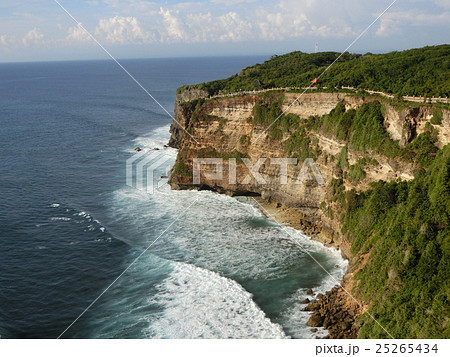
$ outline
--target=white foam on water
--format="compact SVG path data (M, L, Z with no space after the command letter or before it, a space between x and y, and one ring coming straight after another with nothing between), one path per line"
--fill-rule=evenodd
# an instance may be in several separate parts
M64 222L72 221L72 222L80 225L83 232L93 232L98 231L104 233L103 238L94 238L93 241L98 242L111 242L111 238L105 227L101 223L98 219L96 219L89 213L85 211L74 208L68 207L70 208L64 208L64 211L72 217L60 216L50 217L49 220L57 222L57 221ZM60 207L60 204L54 203L51 207ZM73 241L68 244L74 245L80 243ZM44 224L39 224L38 227Z
M136 138L132 140L133 143L131 147L126 150L126 152L131 152L135 153L134 148L138 147L145 152L151 152L155 149L157 149L166 155L176 158L177 150L173 148L167 146L170 136L169 132L170 124L162 127L155 129L147 134Z
M156 330L155 335L161 337L219 337L223 335L215 335L200 315L212 314L195 308L195 301L215 299L216 295L204 296L210 287L206 282L201 283L198 291L190 279L182 280L187 270L192 275L212 279L211 286L221 291L231 284L235 284L248 294L250 302L260 309L251 299L251 295L236 282L227 278L216 280L217 276L238 277L245 280L251 279L272 280L289 278L293 268L303 265L305 270L318 271L325 277L316 281L315 286L307 286L314 289L315 293L324 293L340 281L347 267L347 263L336 249L328 248L317 242L312 240L301 232L289 227L281 227L268 221L258 208L250 204L240 202L234 198L207 191L177 191L157 192L153 195L131 188L127 188L114 192L115 219L124 219L128 226L136 227L133 236L127 243L142 247L146 246L173 222L176 217L180 218L158 241L151 249L152 253L166 259L189 262L188 268L177 268L170 281L161 289L166 292L158 297L159 301L166 310L155 325ZM306 287L297 289L294 294L283 299L290 306L279 313L281 317L277 321L289 329L289 333L296 337L309 338L326 335L326 331L321 329L314 335L306 325L310 313L301 311L301 301L307 297ZM307 265L302 260L309 258L305 250L312 254L318 254L332 276L325 275L319 266L312 262ZM235 327L233 314L227 322L221 314L221 324L230 324L224 336L235 336L232 331L243 336L249 333L249 328L244 332ZM201 321L191 326L188 322L176 316L185 314L194 321ZM180 319L189 327L185 330L174 323ZM174 289L180 285L185 287L182 291ZM221 282L227 281L223 288L218 288ZM192 207L186 209L196 200ZM156 232L150 233L149 228Z
M140 144L145 147L157 147L164 146L168 141L170 137L169 131L170 125L164 125L166 126L159 127L144 135L133 139L133 143Z
M225 278L216 273L187 264L177 262L175 268L168 278L158 286L159 293L151 299L149 303L155 303L164 307L164 312L160 318L152 322L148 332L151 337L160 338L286 338L281 326L273 323L267 318L262 310L253 302L251 294L246 291L237 283L231 279Z
M86 225L84 230L85 232L90 231L94 231L98 230L102 232L102 233L106 233L106 229L101 223L99 220L94 218L91 214L85 211L77 211L72 215L76 217L81 217L84 219L76 221L81 224L82 224ZM99 241L99 238L94 241Z
M87 229L84 230L86 231L93 231L97 228L96 227L92 225L88 225L87 228Z
M82 212L76 213L73 215L77 215L88 219L92 217L87 213L83 211Z
M289 227L282 228L270 224L259 210L251 205L239 202L234 198L206 191L194 192L172 192L168 194L156 194L151 199L160 207L165 207L168 211L158 210L159 214L165 215L169 212L178 212L185 217L172 228L171 242L177 242L187 253L188 258L201 252L200 256L195 257L196 264L215 271L227 270L232 275L244 271L247 277L255 279L262 278L278 278L282 273L276 263L288 259L293 259L307 255L306 251L310 253L320 253L325 255L345 270L346 263L336 249L327 248L320 243L312 240L301 232ZM187 212L182 213L182 202L193 202L194 198L199 200L191 206ZM266 226L252 228L249 224L255 222L266 222Z
M342 258L338 250L331 248L332 257L329 258L339 267L333 267L333 269L324 269L328 271L320 284L311 287L315 296L307 295L307 288L300 288L289 298L290 302L290 308L285 311L282 316L287 325L291 326L296 325L298 335L304 338L308 338L323 337L328 335L328 331L322 327L316 328L317 332L311 332L311 328L305 325L313 313L300 310L308 305L302 303L306 298L313 300L319 294L324 294L335 286L339 284L346 272L348 267L348 261ZM318 265L314 269L322 269L322 267Z
M55 221L70 221L73 219L69 217L51 217L50 220Z

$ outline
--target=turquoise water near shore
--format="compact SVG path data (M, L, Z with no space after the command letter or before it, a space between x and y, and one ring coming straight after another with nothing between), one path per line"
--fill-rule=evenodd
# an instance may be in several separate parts
M0 151L2 166L0 173L0 332L1 338L55 338L152 242L161 235L158 240L62 337L72 338L309 338L314 336L306 325L308 314L300 311L307 287L323 293L335 283L280 227L266 219L249 201L207 192L173 191L166 185L152 195L125 185L125 163L139 146L146 150L157 148L174 162L177 150L163 147L168 142L170 118L111 61L0 64ZM260 57L127 60L122 63L169 111L173 111L176 88L181 85L226 77L266 58ZM326 248L293 229L288 228L302 246L339 280L347 268L338 251Z

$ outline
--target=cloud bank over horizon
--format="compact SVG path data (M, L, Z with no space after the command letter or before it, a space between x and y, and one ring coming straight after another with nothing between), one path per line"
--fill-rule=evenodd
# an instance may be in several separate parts
M112 0L64 1L60 3L102 44L113 49L115 54L122 57L160 57L174 55L192 56L197 55L271 53L271 48L275 51L303 50L311 53L314 43L318 42L322 50L338 50L358 36L392 1L346 0L337 1L321 0L280 0L272 1L240 0L180 1ZM3 0L0 6L0 54L3 60L32 60L36 58L58 59L73 55L78 58L90 58L103 57L91 37L79 26L52 0L35 0L23 5L11 0ZM402 46L417 47L448 42L450 18L450 0L399 0L370 30L355 49L380 50L391 50Z

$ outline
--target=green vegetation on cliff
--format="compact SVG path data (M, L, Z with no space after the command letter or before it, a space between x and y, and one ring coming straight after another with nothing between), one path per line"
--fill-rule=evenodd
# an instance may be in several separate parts
M339 140L347 143L338 159L338 167L344 171L348 166L347 155L348 149L356 150L366 154L375 153L390 157L399 157L404 161L414 161L426 168L433 159L437 151L435 144L437 140L432 128L420 135L408 145L406 149L400 148L398 141L392 140L384 127L383 106L379 101L366 102L357 109L346 109L343 103L338 103L330 113L321 117L313 116L305 120L301 120L295 114L288 114L280 117L282 97L274 97L267 101L255 103L253 124L268 128L267 135L272 140L283 141L283 145L287 154L302 160L308 157L316 158L321 152L309 137L312 132L323 133L334 137ZM358 163L357 167L352 167L352 175L356 179L363 177L361 170L362 165Z
M353 293L371 303L369 311L395 338L450 338L450 312L450 144L443 149L439 151L427 170L411 182L373 182L371 190L358 194L353 191L345 193L344 233L348 234L353 254L360 257L369 252L369 258L363 269L354 276L359 282ZM386 334L369 316L363 315L364 324L360 331L360 338L385 338Z
M414 162L422 168L428 167L434 159L438 149L436 145L437 139L435 131L430 127L408 144L406 148L401 148L398 142L391 139L384 126L383 107L379 100L362 104L358 109L346 110L344 105L340 103L328 114L321 117L311 117L306 120L300 121L298 117L292 114L282 117L269 128L269 138L275 130L290 133L290 137L283 143L288 155L301 151L303 155L297 154L300 160L309 157L315 158L320 154L320 150L313 146L309 135L314 132L323 133L330 135L346 143L338 157L337 167L344 171L349 168L351 177L357 182L366 175L363 171L365 163L369 163L367 159L349 167L348 160L348 150L352 149L365 154L377 153L392 158L396 157L405 162Z
M332 88L346 86L385 92L400 95L450 97L450 44L383 54L372 54L368 53L364 55L345 53L321 78L323 85ZM274 56L268 61L244 69L240 73L229 78L191 86L180 87L180 91L188 87L206 90L211 96L222 92L234 92L264 88L305 87L310 85L310 81L321 74L325 69L337 59L340 54L335 52L326 52L310 54L299 52L293 52L285 55Z
M382 113L383 109L380 101L372 101L374 102L364 103L358 110L352 109L346 110L344 105L340 103L327 115L321 118L315 118L315 123L312 127L316 130L321 130L331 134L340 140L344 140L349 142L349 147L355 150L365 152L369 150L388 156L399 156L401 151L397 143L390 138L383 125L384 118Z

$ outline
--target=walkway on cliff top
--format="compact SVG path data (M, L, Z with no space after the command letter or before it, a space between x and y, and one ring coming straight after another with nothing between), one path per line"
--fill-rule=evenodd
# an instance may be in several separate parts
M249 91L242 91L224 94L219 94L214 96L210 96L209 99L221 98L238 96L245 95L249 95L263 93L273 91L282 91L286 92L291 91L296 91L317 90L317 87L286 87L282 88L273 88L257 90ZM420 103L426 103L430 104L439 103L450 104L450 98L434 97L430 98L426 97L402 96L401 99L405 101ZM342 86L341 88L334 88L338 90L340 89L349 90L355 92L365 92L370 94L379 95L390 99L394 99L396 97L394 95L378 91L374 91L370 90L351 87ZM323 87L323 89L328 89L327 87Z

